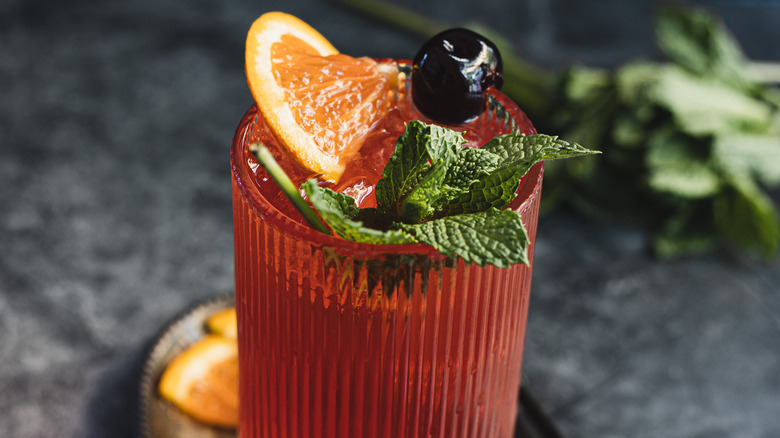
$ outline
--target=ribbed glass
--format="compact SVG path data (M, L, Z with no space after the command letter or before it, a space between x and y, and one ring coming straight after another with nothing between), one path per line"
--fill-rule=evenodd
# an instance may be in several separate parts
M506 269L454 263L425 245L368 245L345 241L316 232L287 216L257 188L269 182L257 181L247 158L247 144L269 135L254 107L245 116L234 138L232 153L236 289L240 366L240 437L360 438L447 437L512 437L515 420L532 268L522 264ZM525 178L513 207L521 213L530 237L529 257L533 258L543 166L537 164ZM513 117L512 124L495 123L497 133L511 129L524 115L509 100L497 94L492 101L502 107L492 115L497 118Z

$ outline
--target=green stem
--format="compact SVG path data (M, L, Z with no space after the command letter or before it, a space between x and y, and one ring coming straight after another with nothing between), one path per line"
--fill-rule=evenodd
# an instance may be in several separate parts
M780 63L776 62L754 61L750 61L748 64L748 76L755 81L767 84L780 84Z
M429 38L445 28L450 27L443 23L428 18L423 15L406 8L398 6L379 0L335 0L338 2L367 16L391 25L409 33L415 34L425 38Z
M552 108L554 94L554 76L542 69L526 62L516 55L516 51L508 40L486 27L473 23L463 25L481 34L496 44L502 56L504 67L504 86L502 91L522 108L532 120L541 120L547 117ZM452 24L433 20L410 9L394 5L381 0L335 0L340 4L353 9L364 15L395 27L403 31L425 38L429 38L444 29L454 27Z
M325 234L332 235L330 231L325 225L311 206L305 200L300 194L290 178L276 161L271 153L263 143L258 142L250 144L250 149L269 175L304 218L313 228Z
M533 67L509 53L506 58L504 72L504 86L501 91L515 102L529 117L533 121L545 120L552 110L552 105L554 104L555 88L555 76Z

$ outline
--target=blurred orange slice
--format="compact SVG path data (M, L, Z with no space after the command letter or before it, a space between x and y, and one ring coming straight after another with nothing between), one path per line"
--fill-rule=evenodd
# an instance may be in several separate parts
M225 337L234 339L237 338L237 322L236 311L234 307L232 307L227 309L217 312L212 315L207 319L206 324L207 329L211 332Z
M206 335L203 339L190 347L172 361L162 375L159 385L160 394L184 412L205 423L234 429L238 423L238 352L236 340L216 335Z
M390 63L379 63L369 58L355 58L341 54L318 32L296 17L278 12L269 12L257 19L249 30L246 47L246 73L251 92L267 123L280 143L301 166L327 180L338 181L348 161L353 157L374 125L388 110L393 89L397 83L397 67Z

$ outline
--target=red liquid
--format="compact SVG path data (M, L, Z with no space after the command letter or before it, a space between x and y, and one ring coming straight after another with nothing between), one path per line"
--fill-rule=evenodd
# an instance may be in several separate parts
M259 138L268 144L274 142L253 109L248 112L237 131L232 152L236 285L240 370L240 438L273 437L511 437L515 421L532 268L521 265L506 269L452 263L425 245L378 246L348 242L308 229L271 182L263 181L262 171L256 176L246 146ZM516 205L510 206L520 211L532 242L528 255L533 260L542 168L536 165L521 186ZM369 186L378 173L358 164L360 172L347 170L344 178L365 178ZM534 129L512 103L503 101L525 130ZM482 128L471 130L487 139L509 128L496 127L489 135ZM300 182L308 176L300 173L293 176ZM386 153L368 150L368 155ZM370 205L372 195L363 202Z

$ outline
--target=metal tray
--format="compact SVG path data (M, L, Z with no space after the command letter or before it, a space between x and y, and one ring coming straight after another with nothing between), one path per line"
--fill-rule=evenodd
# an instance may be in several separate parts
M206 334L205 322L212 313L234 306L234 297L232 293L217 296L196 304L185 311L163 330L154 343L146 360L140 384L140 436L146 438L236 438L235 430L221 429L203 424L182 413L170 403L160 397L156 389L159 378L168 363L189 346ZM518 420L516 425L515 438L563 438L550 418L527 389L522 387L519 395L518 406Z
M236 438L235 430L220 429L203 424L183 413L169 402L161 397L156 388L162 373L169 362L179 354L206 334L205 321L214 313L234 305L233 293L218 296L196 304L177 317L171 324L166 327L154 343L145 362L140 385L140 435L144 438Z

